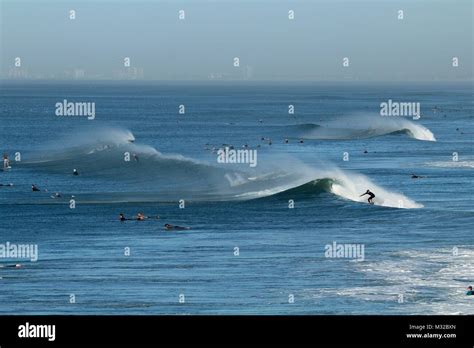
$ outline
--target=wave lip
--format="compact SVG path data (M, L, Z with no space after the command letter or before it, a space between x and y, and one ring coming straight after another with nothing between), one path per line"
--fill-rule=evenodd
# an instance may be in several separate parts
M391 116L360 115L356 115L351 117L346 117L327 122L325 125L313 124L307 124L296 126L297 132L300 132L300 137L307 139L324 140L344 140L361 139L393 134L402 133L406 134L412 138L423 141L436 141L434 134L427 128L419 124L404 118Z

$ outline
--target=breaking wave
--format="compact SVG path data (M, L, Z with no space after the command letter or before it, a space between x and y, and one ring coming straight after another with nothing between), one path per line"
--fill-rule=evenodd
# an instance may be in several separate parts
M415 139L425 141L436 141L434 134L428 128L404 118L398 117L384 117L372 115L358 115L351 117L346 117L333 120L322 125L310 123L294 126L293 130L297 133L296 136L307 139L326 140L346 140L361 139L393 134L405 134Z
M104 129L76 136L82 140L69 139L69 144L63 140L60 146L56 145L27 156L20 166L24 168L56 175L72 175L72 170L77 169L81 176L70 180L77 180L71 188L70 193L76 195L83 202L146 202L175 201L179 199L204 201L249 200L283 193L298 194L315 194L327 192L346 200L367 203L367 197L359 197L368 189L375 193L374 205L398 208L419 208L423 206L401 194L389 191L373 183L369 178L357 173L343 171L327 163L318 168L311 167L293 158L279 159L277 168L272 161L272 167L259 164L258 169L233 165L218 165L192 159L181 155L165 154L150 146L137 144L131 131L116 129ZM129 160L125 161L125 154L129 154Z

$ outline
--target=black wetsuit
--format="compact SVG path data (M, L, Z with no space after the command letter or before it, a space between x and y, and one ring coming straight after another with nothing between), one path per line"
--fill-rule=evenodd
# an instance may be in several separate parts
M368 191L367 192L362 195L362 196L367 195L369 195L368 201L369 203L373 203L372 199L376 197L375 196L372 192Z

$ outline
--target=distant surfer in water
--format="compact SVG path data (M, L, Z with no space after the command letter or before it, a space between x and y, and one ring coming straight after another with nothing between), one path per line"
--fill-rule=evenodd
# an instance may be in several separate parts
M191 228L189 227L185 227L172 225L167 223L167 224L164 225L165 229L168 230L188 230Z
M421 176L413 174L411 176L412 179L425 178L425 176Z
M9 157L7 153L4 153L3 158L3 169L6 170L11 168L10 165Z
M373 199L374 197L375 199L375 195L369 190L368 190L363 194L359 196L361 197L365 195L369 195L368 202L370 204L374 204Z
M466 289L468 290L466 293L467 296L474 296L474 292L472 286L470 286Z
M119 214L119 219L121 222L129 220L142 221L149 219L160 219L160 217L158 216L145 216L144 213L140 212L132 219L126 218L124 214L122 213Z
M0 182L0 187L6 186L7 187L13 187L13 183L5 184L1 184Z
M32 191L35 192L40 191L40 189L34 184L32 184Z
M136 220L141 221L143 221L147 219L160 219L160 216L156 215L157 216L145 216L144 213L140 212L138 214L137 212Z
M78 169L73 169L73 174L74 176L78 176L79 174L77 170Z
M119 214L119 219L121 222L129 220L133 220L142 221L146 218L143 213L139 212L134 219L130 219L126 218L124 214L122 213Z

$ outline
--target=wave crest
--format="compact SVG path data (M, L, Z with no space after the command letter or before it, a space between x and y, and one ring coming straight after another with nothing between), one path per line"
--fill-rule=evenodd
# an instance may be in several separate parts
M306 124L295 126L294 128L299 137L307 139L326 140L344 140L361 139L400 133L406 134L415 139L425 141L437 141L434 135L428 128L404 118L398 117L386 117L370 115L358 115L351 117L346 117L330 121L323 125L315 124Z

